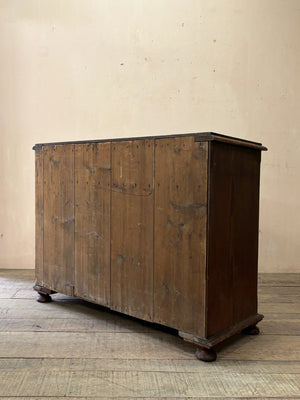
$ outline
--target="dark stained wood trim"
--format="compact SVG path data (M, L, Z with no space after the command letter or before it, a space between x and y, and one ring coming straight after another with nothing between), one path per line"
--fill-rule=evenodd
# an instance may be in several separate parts
M40 293L47 294L49 294L47 295L58 293L54 291L43 286L37 284L36 283L33 287L34 290Z
M75 144L90 144L102 142L117 142L121 141L144 140L149 140L168 139L182 137L186 137L193 136L197 142L206 141L213 141L213 140L242 146L247 147L255 148L259 150L268 150L260 143L237 138L212 132L199 132L197 133L171 134L167 135L149 136L143 136L124 138L97 139L93 140L73 141L60 142L46 143L38 143L33 146L33 150L35 150L41 146L52 145Z
M237 333L241 332L244 329L248 327L253 326L263 319L265 317L261 314L257 314L250 317L213 336L206 339L194 336L194 335L179 331L178 333L180 337L182 337L185 341L208 348L214 347L214 346Z
M218 142L211 142L210 161L210 183L208 249L207 306L208 312L206 337L212 336L232 325L249 317L257 312L257 263L258 241L258 217L259 195L258 191L260 164L260 152L252 149L239 146L234 146Z
M203 133L195 137L195 141L199 142L206 141L216 141L244 147L255 149L262 151L266 151L268 149L260 143L253 142L245 140L235 138L218 134L211 133L207 133L207 134Z
M208 326L207 322L208 310L208 284L207 279L208 281L209 261L209 241L210 223L211 203L210 205L211 197L211 167L210 169L211 161L211 150L212 146L210 141L209 143L208 141L207 171L207 210L206 233L206 261L205 282L206 280L205 287L206 285L205 292L205 328L204 326L205 337L207 337L208 333Z

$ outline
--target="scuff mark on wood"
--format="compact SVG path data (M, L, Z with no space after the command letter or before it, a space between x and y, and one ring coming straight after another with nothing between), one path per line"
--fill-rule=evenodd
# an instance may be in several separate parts
M174 208L172 209L191 213L196 213L202 216L206 215L206 204L196 203L192 203L178 204L171 201L169 203L169 207Z
M102 236L98 233L95 231L89 231L91 232L87 232L86 235L89 236L94 237L92 238L99 239L99 238L103 239L103 236Z
M50 159L51 164L56 165L58 166L60 163L60 161L59 160L55 160L54 156L53 158L52 156Z

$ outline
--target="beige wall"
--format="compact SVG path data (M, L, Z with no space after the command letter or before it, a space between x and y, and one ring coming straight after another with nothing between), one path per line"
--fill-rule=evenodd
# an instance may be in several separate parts
M34 268L34 153L31 149L34 143L41 142L207 131L213 131L262 142L270 149L262 158L260 240L260 271L299 271L300 259L300 162L298 157L300 148L299 76L300 0L0 0L0 268Z

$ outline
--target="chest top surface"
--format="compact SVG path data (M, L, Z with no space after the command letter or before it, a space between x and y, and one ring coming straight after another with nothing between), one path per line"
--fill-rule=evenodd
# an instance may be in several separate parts
M107 138L91 140L53 142L47 143L39 143L34 145L33 150L36 150L41 147L49 145L79 144L88 144L104 142L117 142L124 141L147 140L151 140L170 139L180 137L194 137L195 142L208 142L215 141L252 148L263 151L268 149L260 143L239 138L234 137L212 132L201 132L199 133L171 134L166 135L152 136L144 136L123 138Z

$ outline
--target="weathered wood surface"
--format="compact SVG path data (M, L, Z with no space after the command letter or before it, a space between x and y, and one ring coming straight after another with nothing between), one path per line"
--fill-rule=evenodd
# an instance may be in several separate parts
M18 285L22 282L23 284L28 286L30 281L33 280L34 282L35 270L33 269L6 269L0 268L0 285L9 283L15 286L17 290L18 289Z
M261 303L273 303L277 302L284 303L295 303L295 302L299 303L300 301L300 291L299 286L297 287L284 287L267 287L263 287L259 289L259 294Z
M147 140L135 140L137 141L120 142L112 144L112 173L111 248L111 309L119 311L140 318L151 321L153 320L153 161L153 141Z
M15 296L18 290L18 289L11 287L9 288L1 288L0 297L1 299L5 299L12 298Z
M287 316L292 313L296 313L300 314L300 308L298 303L282 303L278 302L280 301L278 298L276 303L264 303L262 302L259 306L259 312L263 314L263 315L267 315L269 313L279 313L287 315Z
M50 312L50 318L45 318L43 311L36 312L33 310L28 312L28 317L25 321L21 315L21 311L18 313L11 313L10 310L4 309L9 318L3 319L0 324L0 331L5 332L39 332L43 331L74 332L137 332L154 332L153 328L149 325L143 325L139 322L135 322L123 317L124 321L120 322L119 317L103 312L94 310L91 314L84 315L89 310L83 310L77 316L78 310L74 310L73 314L65 312L59 308L60 318L55 318L55 312ZM300 318L293 315L294 318L286 319L269 319L260 323L260 330L263 335L275 335L296 336L300 335ZM0 313L1 318L4 313Z
M79 399L82 400L107 400L108 398L107 396L103 397L90 397L82 396L70 397L63 397L65 398L73 400ZM8 397L1 397L2 400L28 400L30 397L17 397L12 396ZM56 397L46 396L48 397L39 396L39 400L57 400L61 397ZM207 400L212 398L210 397L190 397L189 395L188 399L193 400ZM176 400L184 398L175 396L169 397L163 397L164 400ZM234 397L235 400L253 400L253 397ZM154 398L152 397L146 397L134 397L135 400L149 400ZM124 400L132 400L132 397L118 397ZM270 400L270 397L260 397L259 400ZM283 400L287 400L287 397L276 397L276 399ZM228 400L228 398L222 397L218 397L217 400ZM300 400L300 397L292 397L293 400Z
M77 311L68 314L59 309L63 316L56 319L54 315L50 318L44 318L44 312L28 312L29 316L26 320L22 319L20 312L18 315L14 314L14 318L3 319L0 324L0 331L11 332L57 331L62 332L122 332L154 332L150 325L143 325L139 322L135 322L124 318L121 324L118 316L113 317L111 314L99 311L95 311L88 317L84 316L85 311L83 311L82 319L78 316L74 315ZM274 319L261 322L259 326L261 333L265 335L300 335L300 318L295 318L285 319ZM84 319L84 325L82 322Z
M0 332L0 352L3 357L45 357L54 358L61 357L66 358L70 357L75 358L81 357L86 358L102 358L139 359L143 358L156 359L189 359L193 353L194 346L184 342L177 336L165 333L163 337L161 331L133 333L111 332L92 332L88 334L84 332L56 332L51 335L47 332ZM287 360L295 361L300 359L300 336L289 336L287 341L285 336L275 335L262 335L258 337L245 336L235 337L218 348L218 359L243 360L268 360L272 361ZM162 337L164 344L162 347Z
M65 145L63 146L50 146L43 148L44 168L44 260L43 281L45 286L50 289L63 293L72 295L74 286L74 145Z
M9 300L1 301L0 317L2 318L0 326L0 330L5 331L9 331L13 330L20 331L48 330L69 331L73 329L77 331L101 331L109 329L124 331L129 327L134 331L148 331L152 329L150 324L142 325L141 321L137 321L123 316L123 322L120 322L120 316L100 307L75 299L67 299L63 300L61 295L53 296L55 303L43 305L42 309L39 305L32 302L34 298L31 292L31 299L23 299L22 305L16 296ZM300 313L292 313L291 314L266 312L266 318L259 324L262 334L283 335L298 335L300 332ZM26 313L26 321L24 321L24 313ZM299 304L296 304L297 308L299 309ZM84 320L84 324L80 323Z
M202 373L222 374L226 372L229 374L270 374L274 375L284 373L291 375L300 375L300 363L297 361L284 361L276 362L264 360L255 361L231 360L222 359L217 362L208 364L200 363L194 358L186 359L182 360L178 359L160 360L146 359L124 359L76 358L1 358L1 370L9 371L14 370L53 370L51 369L78 371L84 370L89 371L126 371L161 372Z
M265 286L272 286L279 287L294 286L299 287L300 285L300 274L294 273L262 273L258 275L258 283L260 287Z
M200 374L196 372L188 374L169 372L163 374L155 372L128 371L124 372L110 371L65 371L61 370L41 371L37 370L28 372L20 371L0 372L0 381L4 381L1 390L9 396L28 395L38 397L43 396L92 397L96 398L100 395L107 398L121 398L125 397L134 398L142 396L153 398L163 398L175 396L181 398L193 397L200 392L203 397L219 397L226 393L226 397L233 398L237 396L273 397L286 396L287 391L293 397L298 395L296 376L284 373L275 375L267 374L262 375L258 374L239 374L235 376L225 373L217 377L208 371Z
M44 190L43 181L44 177L43 166L43 154L42 147L35 152L35 273L36 279L39 284L43 284L43 263L44 229Z
M71 397L63 397L72 400L107 400L108 398L107 396L103 397L91 397L81 396ZM28 397L13 397L1 397L2 400L28 400ZM213 397L190 397L189 395L188 399L193 400L207 400ZM52 396L43 397L39 396L39 400L56 400L61 397L50 397ZM234 400L253 400L255 397L234 397ZM175 396L169 397L163 397L164 400L179 400L185 397L173 397ZM154 398L152 397L146 397L134 397L135 400L149 400ZM132 400L132 397L117 397L123 400ZM218 400L228 400L230 397L217 397ZM281 397L276 397L276 400L287 400L287 397L283 397L279 396ZM260 400L270 400L270 397L259 397ZM300 397L294 397L293 395L292 400L300 400Z
M109 143L82 144L75 147L75 261L75 295L97 303L109 306L110 302L110 197L111 175L111 157L110 150L111 144Z
M207 194L207 169L208 147L207 143L195 143L193 138L183 137L174 139L162 139L155 142L155 206L154 289L154 321L187 332L194 332L205 338L206 260Z
M88 333L95 332L115 332L124 333L155 332L153 328L141 324L130 320L125 320L120 323L119 318L120 317L110 318L100 313L100 318L94 315L90 319L84 318L46 318L42 316L37 320L37 318L15 319L9 318L11 319L2 320L0 324L0 332L78 332L84 332Z
M178 337L152 326L107 310L99 306L58 294L53 296L54 302L47 304L40 304L34 301L35 294L32 290L32 298L5 298L0 300L0 399L23 399L48 400L60 398L88 400L116 398L149 400L154 398L173 399L252 399L300 399L300 335L295 330L300 318L300 312L286 314L292 305L299 309L299 299L291 293L294 303L284 303L281 310L277 303L262 303L267 308L265 318L260 324L262 335L252 337L239 335L218 347L218 362L209 365L198 361L191 356L195 348ZM6 285L15 293L30 291L34 280L34 271L0 271L0 296ZM281 294L289 294L290 286L284 289L280 286ZM288 323L295 323L290 331ZM264 296L262 287L260 297Z

